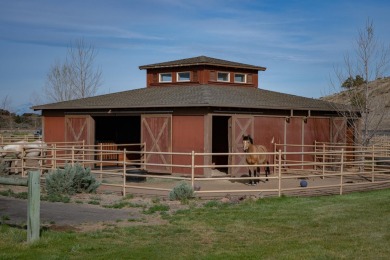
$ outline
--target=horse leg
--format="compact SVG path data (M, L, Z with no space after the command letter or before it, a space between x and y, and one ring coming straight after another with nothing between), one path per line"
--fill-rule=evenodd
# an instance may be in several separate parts
M255 167L255 174L256 172L255 177L260 177L260 167ZM256 179L255 182L257 185L260 181L260 179Z
M268 181L268 176L270 173L270 167L268 166L269 162L267 160L267 166L265 166L265 169L266 181Z
M252 172L251 167L248 167L248 173L249 177L252 177ZM251 185L252 183L252 179L249 179L248 185Z

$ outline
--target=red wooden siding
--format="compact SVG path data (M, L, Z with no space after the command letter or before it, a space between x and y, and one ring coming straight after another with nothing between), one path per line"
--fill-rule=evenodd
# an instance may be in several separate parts
M330 142L330 133L331 129L330 124L330 119L328 118L315 118L309 117L306 123L304 123L304 144L307 145L314 145L315 141L320 142ZM314 161L314 156L312 155L305 154L304 156L304 160L307 161ZM304 147L303 151L306 152L313 152L315 148L311 147ZM311 167L306 167L309 168Z
M254 136L254 140L255 144L264 145L270 153L274 151L274 145L272 142L279 144L284 144L284 135L285 117L263 117L257 116L255 118L254 127L255 131ZM274 164L274 160L273 156L269 156L268 160L269 160L270 164Z
M243 87L258 87L258 71L249 69L229 68L209 66L187 66L185 67L159 68L160 69L148 69L147 72L146 81L147 87L153 87L162 86L167 87L169 86L202 84L225 85ZM177 82L177 72L187 72L187 71L191 73L189 82ZM217 82L217 72L230 72L230 82ZM159 73L172 73L172 82L167 83L159 83ZM234 83L234 73L242 73L247 75L247 83Z
M148 152L172 152L171 131L171 115L143 115L141 118L141 141L146 144L145 151ZM172 156L168 154L146 154L145 158L147 163L154 164L164 164L168 166L161 166L147 165L146 169L151 172L164 173L171 173L173 167L169 166L172 162Z
M204 116L173 116L172 121L172 129L173 137L172 148L174 152L189 152L193 151L198 152L204 152ZM191 165L191 157L189 156L173 155L173 164L184 165ZM191 174L191 169L182 167L173 167L173 173L180 174ZM204 158L199 156L195 158L195 163L199 165L203 164ZM203 174L203 169L199 168L195 172L196 175L200 175Z
M44 135L43 135L45 143L46 142L64 142L65 140L65 118L62 116L44 116L43 119L43 131Z
M289 123L287 123L286 128L286 144L296 144L301 145L302 143L302 125L303 121L302 117L291 117ZM291 155L287 155L285 159L288 160L296 161L300 161L303 159L302 158L301 154L289 154ZM302 148L299 146L287 146L286 148L286 152L301 152Z

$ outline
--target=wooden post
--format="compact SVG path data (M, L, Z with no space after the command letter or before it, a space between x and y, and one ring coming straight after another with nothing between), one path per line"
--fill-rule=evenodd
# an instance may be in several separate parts
M56 144L53 144L53 161L52 166L53 164L53 169L56 169L57 167L57 153Z
M375 145L373 145L372 148L372 170L371 168L372 172L371 181L374 182L374 178L375 164Z
M83 138L82 145L82 159L83 163L82 164L85 169L85 160L86 162L85 155L85 141Z
M22 147L21 156L21 169L22 177L25 177L26 176L25 171L25 157L24 159L25 155L25 149L26 148Z
M195 166L195 153L193 150L191 153L191 185L194 190L194 182Z
M323 143L323 147L322 152L323 150L322 161L322 179L324 179L325 173L325 148L326 150L325 145L325 143Z
M144 153L142 153L142 158L143 168L141 169L146 170L146 166L147 160L146 160L147 158L145 152L146 152L146 142L144 142L143 145L143 151Z
M340 195L344 194L343 193L343 177L344 161L344 148L342 148L341 153L341 159L340 174Z
M281 166L282 168L281 164L281 160L282 156L281 151L280 149L278 153L279 153L278 169L278 196L281 197Z
M27 212L28 210L27 217L27 243L31 243L39 239L40 231L40 171L31 171L28 175L28 207Z
M71 155L71 165L74 166L75 154L75 148L76 147L72 146Z
M126 148L124 148L123 153L123 187L122 192L124 198L126 195Z
M100 170L102 173L102 166L103 154L103 150L102 152L103 148L103 144L101 142L100 145L100 157L99 155L100 161ZM103 175L104 174L100 173L100 181L102 181Z

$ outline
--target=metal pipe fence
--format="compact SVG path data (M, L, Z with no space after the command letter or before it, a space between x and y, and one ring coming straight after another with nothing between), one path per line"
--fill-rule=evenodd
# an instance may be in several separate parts
M27 171L39 170L42 176L58 168L62 168L67 164L79 164L91 168L91 172L101 181L104 188L110 190L120 191L124 196L129 193L155 192L164 195L168 194L179 180L188 182L194 189L197 196L219 196L223 194L249 194L279 196L285 194L300 195L310 193L332 192L334 194L342 194L351 190L372 186L379 187L390 187L390 164L389 147L385 146L363 147L316 143L311 146L284 145L276 144L277 151L264 153L269 158L274 158L270 162L250 166L262 168L261 175L257 177L251 177L247 174L231 174L234 168L247 173L248 166L245 162L241 163L221 165L208 164L204 162L212 162L212 158L216 156L235 156L241 159L249 153L202 153L193 151L189 152L146 152L144 144L118 144L113 148L111 144L86 145L82 143L48 143L40 149L40 155L33 157L25 157L23 151L19 157L10 159L8 169L25 177ZM158 162L151 162L146 159L148 155L161 155L180 156L183 160L168 163ZM172 174L164 174L147 170L151 167L169 167L173 169ZM266 178L264 175L264 167L270 167L273 173ZM198 172L217 172L218 176L206 176ZM247 184L251 180L259 181L258 185L254 186ZM226 173L217 170L221 168L227 169ZM302 180L309 185L301 185ZM300 151L289 151L295 149Z

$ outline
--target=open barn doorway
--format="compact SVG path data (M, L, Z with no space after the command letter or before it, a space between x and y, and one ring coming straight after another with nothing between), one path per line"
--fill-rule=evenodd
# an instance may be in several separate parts
M212 118L212 153L229 153L229 143L231 131L229 129L230 125L230 116L220 116L214 115ZM229 155L213 155L212 159L212 163L214 164L216 169L222 172L228 173L228 168L222 165L229 165ZM218 167L219 164L223 167Z
M104 145L105 149L110 150L122 150L126 149L126 151L140 151L141 149L140 143L141 143L141 116L94 116L95 124L95 146ZM123 154L119 154L116 156L107 156L107 158L102 158L106 160L123 161ZM140 160L140 154L126 154L126 160Z

